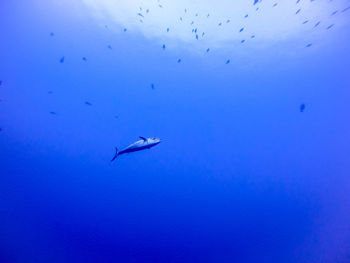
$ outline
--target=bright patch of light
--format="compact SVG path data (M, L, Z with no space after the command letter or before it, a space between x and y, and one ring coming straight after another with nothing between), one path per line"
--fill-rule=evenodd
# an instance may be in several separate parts
M334 27L338 28L347 23L350 12L345 10L350 4L344 0L333 1L325 0L292 0L275 1L263 0L254 5L252 0L215 0L172 0L83 0L87 5L91 7L95 15L100 19L101 23L116 23L122 29L126 28L127 32L138 32L149 38L158 38L170 40L196 47L217 47L247 45L258 47L269 46L281 41L296 39L302 37L306 39L311 36L320 38L329 31L328 27L335 23Z

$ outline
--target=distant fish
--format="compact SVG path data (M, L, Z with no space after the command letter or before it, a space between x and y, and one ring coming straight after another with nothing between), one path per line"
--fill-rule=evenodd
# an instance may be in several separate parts
M314 26L314 28L318 26L320 23L320 21L318 21Z
M113 116L117 119L120 117L117 115Z
M331 29L334 25L335 24L332 24L326 28L327 30Z
M230 59L228 59L225 64L229 64L230 63Z
M295 14L298 14L301 10L302 9L298 9Z
M312 45L312 43L310 43L305 46L307 47L311 47Z
M252 35L251 38L255 38L255 35Z
M241 40L241 43L244 43L245 41L246 40Z
M350 6L346 8L341 11L342 13L348 11L350 8Z
M151 89L154 90L155 88L155 86L152 82L151 87Z
M52 33L51 31L50 36L53 37L54 35L53 31Z
M230 22L229 18L226 22L226 23L230 23Z
M308 23L308 20L306 20L301 24L305 24Z
M197 33L197 28L195 28L194 32Z
M300 107L300 112L304 112L304 111L306 107L306 105L305 104L301 104Z
M123 31L126 32L127 30L127 28L124 28Z
M191 24L192 26L194 23L194 21L192 21Z
M50 111L52 112L48 112L52 115L57 115L56 112Z
M334 11L331 15L332 16L338 13L338 10Z
M242 32L244 29L244 27L240 29L239 32Z
M276 3L272 6L274 7L277 6L278 3Z
M218 25L219 26L223 25L222 24L221 21Z
M205 34L205 33L204 31L202 34L202 38Z
M246 18L248 17L248 14L247 14L243 17Z
M198 34L196 34L196 38L198 41Z
M60 63L64 63L65 57L64 56L60 59Z
M87 61L87 58L85 57L82 58L83 61Z
M206 52L208 53L210 50L210 48L207 48Z
M182 21L182 17L180 17L180 21Z
M301 1L299 0L297 0L296 3L297 4Z
M207 16L207 18L211 15L208 13Z
M2 80L0 80L0 86L2 86Z
M163 6L161 5L157 5L161 8L163 8Z
M110 45L106 46L109 48L107 49L112 49L112 46Z
M184 9L184 12L187 13L187 9Z
M162 46L163 51L164 50L166 49L166 45L164 43Z
M139 13L137 13L137 15L144 18L143 14Z
M146 13L149 13L149 9L148 10L147 8Z
M253 5L256 5L259 1L260 0L254 0Z
M93 106L92 105L90 102L86 101L85 100L85 104L89 106Z
M169 32L170 29L168 27L166 31Z
M181 61L183 60L179 59L178 58L177 63L181 63Z
M53 92L52 91L48 91L48 94L53 94Z
M0 132L2 132L2 128L0 128Z

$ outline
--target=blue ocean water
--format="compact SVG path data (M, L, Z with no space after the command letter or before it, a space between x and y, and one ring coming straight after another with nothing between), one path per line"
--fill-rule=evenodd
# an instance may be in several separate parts
M350 262L350 139L350 2L346 0L288 1L193 1L61 0L15 0L0 2L0 262L40 263L45 262L267 262L271 263ZM161 138L163 142L151 149L120 156L111 164L115 146L122 148L138 140L140 136Z

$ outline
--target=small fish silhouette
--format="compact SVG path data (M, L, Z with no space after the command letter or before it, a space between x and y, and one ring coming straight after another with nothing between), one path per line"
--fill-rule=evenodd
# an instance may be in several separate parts
M229 58L226 62L226 64L229 64L230 63L230 59Z
M305 104L301 104L300 107L300 112L304 112L306 105Z
M89 106L93 106L92 105L90 102L86 101L85 100L85 104Z
M60 63L64 63L65 57L64 56L60 59Z
M350 8L350 7L348 7L346 8L341 11L342 13L348 11Z
M338 14L338 10L334 11L331 15L332 16L336 14L337 12Z

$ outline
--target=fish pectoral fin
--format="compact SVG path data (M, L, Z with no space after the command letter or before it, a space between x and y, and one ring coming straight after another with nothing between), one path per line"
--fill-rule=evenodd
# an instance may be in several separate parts
M141 136L139 136L139 138L145 141L147 141L147 139Z

